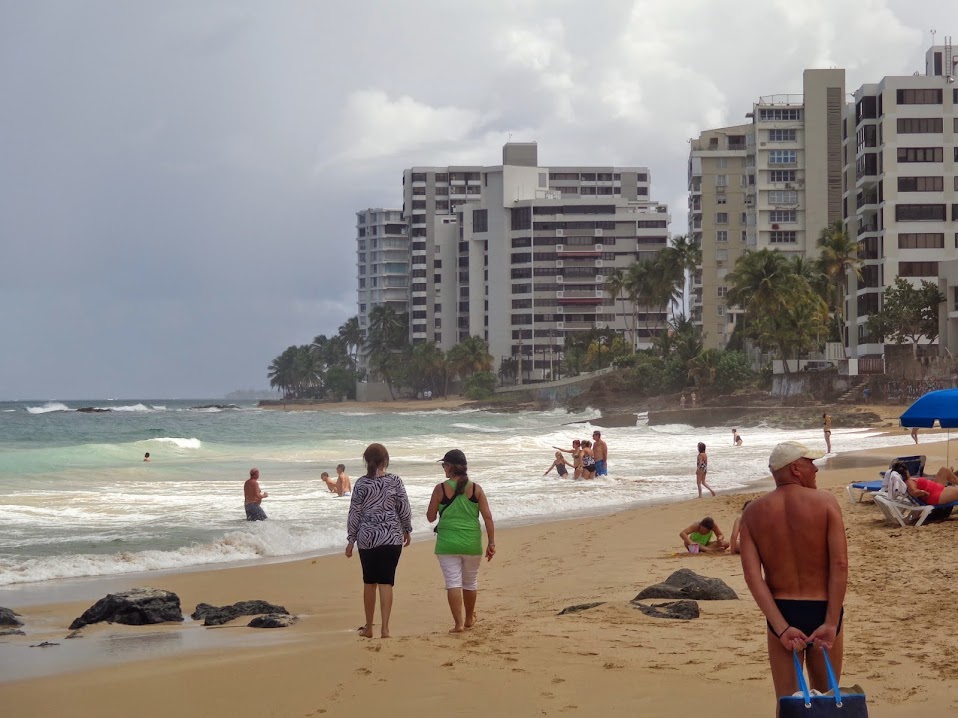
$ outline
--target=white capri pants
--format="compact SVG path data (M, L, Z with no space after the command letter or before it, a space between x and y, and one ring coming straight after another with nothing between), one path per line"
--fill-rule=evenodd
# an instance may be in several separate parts
M460 588L464 590L477 591L478 574L482 557L481 555L437 555L438 560L445 580L446 590Z

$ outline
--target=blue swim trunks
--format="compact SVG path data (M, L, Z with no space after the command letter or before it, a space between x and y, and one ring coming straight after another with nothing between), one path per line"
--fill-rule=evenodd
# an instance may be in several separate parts
M248 521L255 521L266 520L267 516L259 503L247 503L245 506L246 516Z
M596 476L603 476L608 475L607 464L607 460L597 460L595 463L595 470Z

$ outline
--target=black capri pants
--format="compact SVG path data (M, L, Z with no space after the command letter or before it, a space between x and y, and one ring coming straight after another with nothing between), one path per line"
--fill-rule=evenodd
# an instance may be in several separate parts
M364 584L379 584L394 585L396 569L401 555L402 544L395 545L384 545L367 549L359 549L359 555L362 567Z

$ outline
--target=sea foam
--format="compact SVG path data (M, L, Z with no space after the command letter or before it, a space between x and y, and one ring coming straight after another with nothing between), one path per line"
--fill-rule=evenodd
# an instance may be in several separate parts
M32 414L42 414L54 412L64 412L73 411L66 405L59 402L49 402L44 405L39 407L27 407L26 411Z
M156 442L166 444L171 444L179 448L188 449L199 449L202 447L202 443L200 439L194 438L168 437L155 437L147 441L150 442Z

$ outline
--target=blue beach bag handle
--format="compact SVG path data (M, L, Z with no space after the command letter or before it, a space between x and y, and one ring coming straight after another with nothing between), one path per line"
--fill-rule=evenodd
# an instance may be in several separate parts
M837 707L842 707L842 698L839 686L826 650L823 646L822 648L828 679L829 688L833 691L835 702ZM804 697L806 709L811 707L811 698L810 691L801 664L799 660L797 651L793 651L793 660L800 689Z

